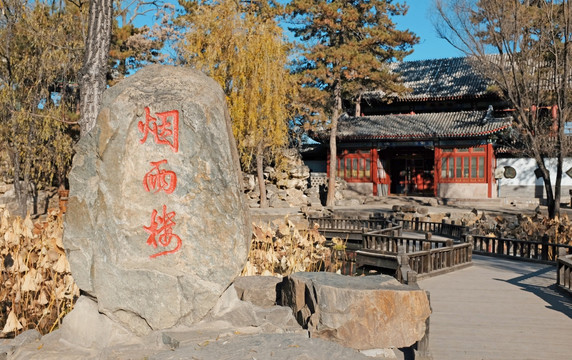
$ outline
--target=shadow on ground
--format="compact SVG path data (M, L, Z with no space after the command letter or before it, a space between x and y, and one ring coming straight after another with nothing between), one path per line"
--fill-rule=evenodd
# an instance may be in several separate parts
M503 281L519 287L523 290L532 293L540 298L548 304L546 308L560 312L572 319L572 299L569 295L564 294L557 289L555 275L555 266L547 266L535 271L525 271L522 275L507 280L499 279L493 279L499 281ZM551 281L551 284L547 286L547 281ZM518 269L521 273L523 269Z

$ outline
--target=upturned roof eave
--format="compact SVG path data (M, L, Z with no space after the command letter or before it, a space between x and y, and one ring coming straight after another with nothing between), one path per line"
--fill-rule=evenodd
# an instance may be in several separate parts
M379 135L366 134L354 135L339 135L336 137L337 141L407 141L426 141L440 139L472 139L485 138L509 128L512 125L509 123L490 130L475 132L449 133L435 134L437 133L429 134L422 134L418 133L393 135L389 134ZM322 143L329 141L329 133L321 132L313 139Z

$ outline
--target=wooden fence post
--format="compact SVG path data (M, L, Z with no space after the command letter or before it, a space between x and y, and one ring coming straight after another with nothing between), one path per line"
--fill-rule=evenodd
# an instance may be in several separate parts
M496 239L496 254L504 255L504 242L501 238L497 238L499 239ZM494 251L494 246L493 248L493 253Z
M449 239L447 240L446 241L446 247L451 249L450 250L448 253L447 260L447 267L450 267L454 265L455 264L454 257L453 244L453 240Z
M556 275L557 279L556 280L556 284L557 286L561 285L561 274L563 267L562 263L559 261L557 261L556 270Z
M468 261L471 262L472 260L472 253L475 245L474 244L474 239L472 235L467 235L466 240L470 245L468 256Z
M548 241L549 239L547 234L544 234L542 237L542 245L541 256L542 260L548 260Z
M427 242L424 242L422 246L423 251L427 252L426 253L424 257L425 259L424 264L425 262L425 268L422 270L426 273L430 273L432 271L433 267L431 255L431 243Z
M426 330L425 328L425 333L422 339L418 341L415 345L415 350L417 351L416 358L427 360L428 359L433 359L429 351L429 346L430 324L430 315L425 322ZM431 310L431 305L430 292L425 290L429 304Z

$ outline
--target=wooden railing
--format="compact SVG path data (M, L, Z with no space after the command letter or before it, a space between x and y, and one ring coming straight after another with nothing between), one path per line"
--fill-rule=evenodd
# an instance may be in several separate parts
M367 229L368 231L387 228L389 225L389 221L385 219L354 219L332 218L317 218L311 217L308 219L310 224L319 224L319 229L326 230L341 230L360 231L363 229Z
M436 275L454 270L458 268L470 265L472 261L472 245L468 243L461 244L449 244L449 246L434 248L404 254L407 257L409 266L412 271L416 272L418 278Z
M474 235L467 235L466 240L473 243L473 249L474 253L480 254L514 258L539 262L547 262L552 263L556 262L558 253L568 254L572 253L572 246L568 245L551 243L546 236L542 241L536 241L512 239Z
M342 233L346 233L347 250L355 256L344 259L343 263L350 263L348 267L349 271L353 271L355 265L380 267L386 269L398 269L397 276L400 281L407 283L415 283L418 276L423 277L429 276L471 264L470 244L454 244L453 240L431 240L432 234L441 234L460 238L465 236L468 232L468 228L461 225L414 220L397 220L397 225L386 218L360 219L319 218L309 218L310 225L318 224L320 232L332 236L338 236ZM403 236L403 229L426 232L425 239ZM361 236L361 244L354 241Z
M462 225L455 224L455 222L448 223L443 220L442 222L428 222L422 221L421 222L419 218L415 218L411 220L397 220L396 222L401 225L402 225L404 230L411 230L416 231L429 232L435 234L454 237L459 239L463 236L469 232L469 227Z
M361 249L353 253L352 266L361 260L365 265L380 264L397 268L396 276L401 282L414 283L420 278L436 275L470 265L472 261L472 253L530 261L557 264L557 287L572 295L572 245L551 243L545 235L541 241L512 239L469 234L470 230L467 226L444 222L424 222L416 218L412 220L394 220L398 225L384 218L361 219L309 218L310 224L318 223L321 230L344 232L354 235L353 246L359 249L360 245L356 240L361 236ZM402 237L402 230L422 231L426 233L426 239ZM452 240L442 241L431 240L432 233L459 239L462 244L454 244Z
M557 279L556 284L558 288L567 292L572 295L572 279L571 275L572 267L572 255L567 255L563 256L559 256L557 263Z
M365 219L353 219L314 217L308 219L311 224L317 223L321 229L349 230L358 231L365 228L369 231L385 229L395 225L390 220L383 217L379 218ZM469 232L469 228L467 226L455 224L455 222L448 223L444 221L440 222L429 222L421 221L418 217L411 220L393 220L405 230L428 232L435 234L460 238Z
M399 248L402 247L406 253L413 252L422 249L429 244L429 248L437 248L447 246L449 241L452 245L452 240L447 241L443 240L431 240L430 232L427 234L425 239L414 238L401 236L401 232L394 227L386 234L375 232L368 232L363 235L363 242L362 249L397 253Z

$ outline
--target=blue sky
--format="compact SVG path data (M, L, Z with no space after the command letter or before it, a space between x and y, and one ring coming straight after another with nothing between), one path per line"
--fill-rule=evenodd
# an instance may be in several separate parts
M439 38L436 33L434 26L431 20L432 16L433 0L406 0L406 4L410 7L406 16L395 17L395 21L397 28L403 30L408 29L415 33L420 39L420 43L414 46L414 52L405 59L409 61L416 60L442 58L463 56L463 54L444 40Z
M463 56L463 54L445 41L437 36L434 26L431 20L434 16L432 14L433 0L396 0L401 3L405 2L409 7L408 15L395 17L394 21L398 29L402 30L409 29L420 38L420 42L414 46L414 52L405 59L409 61ZM149 15L136 20L137 25L150 24L151 19ZM290 0L278 0L282 3L286 3ZM176 3L176 0L168 0L169 2Z

